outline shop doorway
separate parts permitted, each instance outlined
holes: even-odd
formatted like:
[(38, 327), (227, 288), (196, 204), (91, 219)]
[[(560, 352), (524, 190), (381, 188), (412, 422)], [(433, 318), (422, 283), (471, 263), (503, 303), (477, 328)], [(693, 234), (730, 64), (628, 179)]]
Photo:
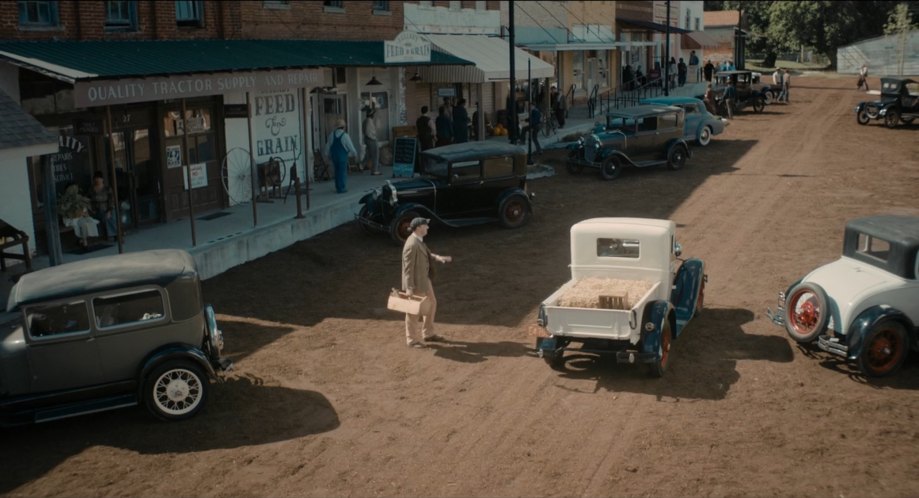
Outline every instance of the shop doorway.
[(152, 161), (152, 151), (156, 150), (151, 143), (155, 134), (150, 127), (119, 129), (113, 133), (112, 140), (114, 147), (113, 155), (120, 208), (119, 212), (123, 227), (129, 228), (160, 221), (162, 180), (158, 161)]
[(340, 94), (319, 94), (321, 101), (318, 107), (320, 113), (318, 123), (318, 136), (314, 143), (317, 144), (317, 150), (321, 151), (325, 146), (328, 137), (335, 128), (337, 120), (346, 118), (346, 95)]

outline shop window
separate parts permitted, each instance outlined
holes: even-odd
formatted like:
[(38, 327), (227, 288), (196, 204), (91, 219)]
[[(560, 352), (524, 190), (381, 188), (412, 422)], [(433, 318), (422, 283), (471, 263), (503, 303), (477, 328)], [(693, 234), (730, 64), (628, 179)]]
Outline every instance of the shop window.
[(374, 14), (383, 13), (388, 13), (391, 11), (390, 2), (386, 0), (376, 0), (372, 2), (372, 10)]
[(176, 18), (177, 26), (196, 27), (200, 27), (204, 25), (203, 19), (203, 12), (204, 6), (202, 0), (182, 1), (178, 0), (175, 2), (176, 14)]
[(341, 13), (345, 12), (344, 2), (340, 0), (323, 0), (324, 12), (332, 12)]
[(106, 2), (105, 29), (111, 31), (135, 31), (137, 28), (137, 21), (136, 2), (125, 0), (110, 0)]
[(42, 28), (55, 27), (59, 26), (58, 5), (58, 1), (44, 1), (18, 0), (19, 18), (19, 26), (27, 28)]
[(264, 8), (271, 9), (289, 9), (290, 5), (289, 0), (264, 0), (262, 4)]

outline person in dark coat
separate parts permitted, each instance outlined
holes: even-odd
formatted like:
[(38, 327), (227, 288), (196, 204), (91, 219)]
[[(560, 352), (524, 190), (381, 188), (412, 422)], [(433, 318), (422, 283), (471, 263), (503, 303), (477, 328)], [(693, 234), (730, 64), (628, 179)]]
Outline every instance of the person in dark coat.
[(704, 77), (705, 81), (711, 82), (714, 73), (715, 67), (711, 61), (712, 60), (708, 60), (703, 69)]
[(470, 119), (465, 106), (466, 100), (461, 98), (457, 104), (453, 111), (453, 139), (454, 143), (463, 143), (468, 142), (469, 132), (469, 125)]
[(417, 137), (419, 141), (421, 150), (426, 150), (434, 147), (434, 135), (435, 131), (434, 124), (430, 117), (427, 114), (429, 109), (426, 105), (421, 108), (421, 115), (416, 121), (416, 127)]
[(439, 114), (436, 120), (436, 126), (437, 145), (439, 146), (450, 145), (453, 141), (453, 123), (446, 111), (446, 106), (441, 105), (439, 109)]

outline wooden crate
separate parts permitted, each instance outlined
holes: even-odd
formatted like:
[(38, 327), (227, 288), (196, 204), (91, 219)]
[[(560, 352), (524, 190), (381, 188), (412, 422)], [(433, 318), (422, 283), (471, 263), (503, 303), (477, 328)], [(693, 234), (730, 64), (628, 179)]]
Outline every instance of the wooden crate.
[(628, 294), (608, 295), (599, 295), (599, 308), (603, 309), (607, 309), (628, 310)]

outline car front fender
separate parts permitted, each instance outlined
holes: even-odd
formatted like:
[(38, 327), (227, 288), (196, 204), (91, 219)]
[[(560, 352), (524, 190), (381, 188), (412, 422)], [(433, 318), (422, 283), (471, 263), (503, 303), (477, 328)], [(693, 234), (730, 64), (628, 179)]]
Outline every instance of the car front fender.
[(420, 216), (428, 218), (448, 226), (454, 227), (455, 225), (437, 215), (437, 214), (425, 205), (418, 203), (407, 203), (399, 206), (397, 210), (394, 213), (391, 222), (400, 218), (404, 214), (410, 211), (416, 211)]
[(869, 331), (882, 320), (890, 319), (895, 320), (901, 323), (907, 328), (909, 335), (910, 348), (915, 350), (917, 345), (916, 328), (915, 326), (906, 314), (899, 310), (886, 305), (878, 305), (869, 308), (861, 312), (853, 321), (848, 330), (847, 337), (848, 345), (847, 358), (854, 361), (861, 355), (864, 344), (864, 340)]
[(217, 378), (217, 375), (206, 353), (199, 348), (183, 344), (172, 344), (159, 349), (147, 357), (144, 361), (138, 374), (138, 385), (143, 386), (144, 380), (154, 368), (166, 361), (173, 360), (189, 360), (201, 366), (206, 372), (210, 378)]

